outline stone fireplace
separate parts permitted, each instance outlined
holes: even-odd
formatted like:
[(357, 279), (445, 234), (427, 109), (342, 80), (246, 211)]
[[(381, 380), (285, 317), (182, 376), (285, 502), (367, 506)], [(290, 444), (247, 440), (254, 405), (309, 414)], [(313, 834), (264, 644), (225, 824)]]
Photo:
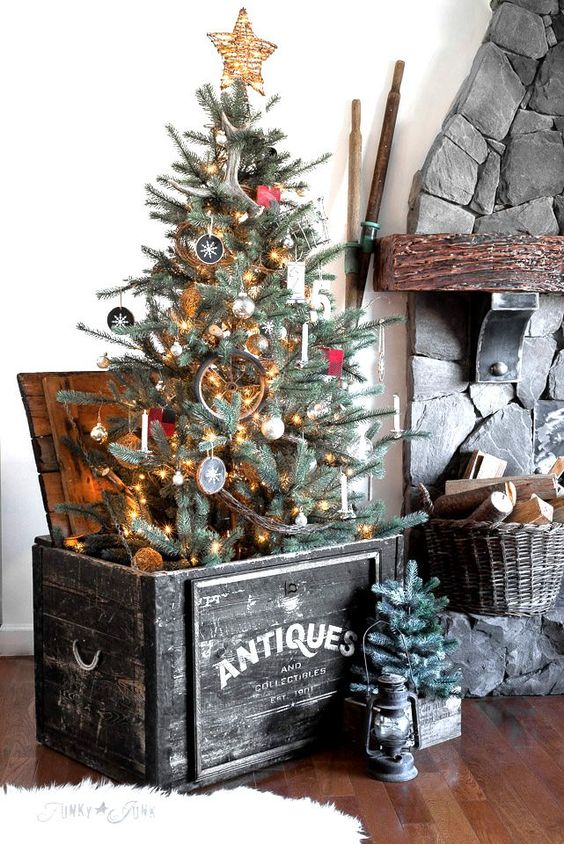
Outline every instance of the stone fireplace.
[[(382, 239), (376, 275), (376, 289), (408, 291), (408, 372), (409, 428), (431, 432), (432, 440), (416, 439), (405, 446), (405, 507), (414, 508), (418, 483), (426, 485), (434, 497), (443, 492), (445, 480), (459, 477), (470, 452), (479, 450), (507, 460), (506, 476), (547, 472), (564, 450), (564, 294), (564, 158), (564, 2), (557, 0), (492, 0), (492, 21), (471, 69), (420, 171), (415, 176), (409, 202), (408, 235)], [(453, 612), (446, 613), (448, 630), (462, 642), (456, 660), (464, 675), (465, 694), (564, 694), (564, 592), (556, 608), (546, 615), (529, 618), (497, 618)], [(511, 295), (516, 306), (530, 307), (530, 293), (541, 295), (518, 329), (509, 314), (505, 329), (499, 322), (490, 339), (494, 346), (509, 333), (517, 376), (497, 377), (494, 365), (485, 377), (478, 364), (484, 314), (496, 308), (496, 291)]]

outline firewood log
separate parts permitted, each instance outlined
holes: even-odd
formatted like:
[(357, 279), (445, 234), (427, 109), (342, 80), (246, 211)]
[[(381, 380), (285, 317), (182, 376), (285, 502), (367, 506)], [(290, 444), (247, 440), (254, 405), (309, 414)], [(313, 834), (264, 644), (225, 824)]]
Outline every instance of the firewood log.
[(557, 508), (552, 502), (553, 510), (553, 522), (558, 523), (564, 523), (564, 501), (560, 500), (560, 505)]
[(513, 511), (511, 518), (511, 522), (522, 524), (537, 524), (535, 525), (550, 524), (553, 520), (554, 509), (548, 502), (544, 501), (537, 495), (532, 495), (528, 501), (519, 501)]
[(464, 473), (462, 479), (492, 479), (496, 477), (502, 477), (507, 466), (507, 461), (501, 459), (493, 455), (485, 453), (479, 450), (475, 450), (471, 454)]
[(500, 492), (506, 495), (513, 504), (516, 499), (515, 485), (510, 481), (498, 481), (494, 484), (451, 494), (441, 496), (434, 501), (433, 508), (433, 518), (459, 518), (468, 516), (495, 492)]
[(473, 511), (469, 517), (460, 523), (463, 524), (475, 522), (488, 523), (493, 527), (501, 523), (513, 512), (514, 506), (509, 496), (503, 492), (497, 491), (492, 493)]
[(564, 472), (564, 457), (560, 457), (559, 456), (550, 470), (550, 474), (555, 474), (559, 478)]
[[(507, 477), (502, 480), (513, 482), (517, 489), (518, 500), (528, 500), (533, 493), (547, 501), (557, 496), (557, 477), (553, 474), (535, 474), (533, 475)], [(490, 492), (494, 491), (493, 487), (499, 484), (500, 478), (489, 478), (491, 479), (457, 480), (448, 480), (445, 485), (445, 491), (447, 495), (475, 490), (479, 488), (491, 486)]]

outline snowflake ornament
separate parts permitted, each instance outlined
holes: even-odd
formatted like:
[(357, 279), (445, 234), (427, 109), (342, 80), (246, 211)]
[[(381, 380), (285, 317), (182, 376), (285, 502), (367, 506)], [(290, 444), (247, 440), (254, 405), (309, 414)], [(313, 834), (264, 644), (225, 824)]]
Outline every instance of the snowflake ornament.
[(207, 234), (201, 237), (196, 241), (195, 248), (196, 253), (200, 261), (205, 264), (210, 265), (216, 264), (223, 257), (224, 251), (223, 243), (217, 235)]
[(208, 495), (212, 495), (218, 492), (224, 487), (227, 477), (227, 471), (224, 463), (218, 456), (207, 456), (198, 466), (196, 473), (196, 482), (200, 491)]

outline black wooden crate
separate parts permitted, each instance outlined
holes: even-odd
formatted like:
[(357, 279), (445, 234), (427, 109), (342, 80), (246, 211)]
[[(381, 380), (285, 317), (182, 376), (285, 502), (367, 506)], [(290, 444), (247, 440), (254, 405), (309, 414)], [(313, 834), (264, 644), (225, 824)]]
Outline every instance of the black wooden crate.
[[(37, 730), (38, 740), (116, 779), (188, 787), (217, 781), (288, 758), (308, 745), (335, 736), (340, 726), (342, 700), (347, 690), (349, 666), (361, 636), (370, 603), (369, 587), (378, 579), (398, 576), (401, 565), (401, 538), (352, 543), (309, 552), (254, 559), (211, 568), (148, 574), (126, 567), (39, 544), (34, 546), (34, 598)], [(95, 669), (86, 671), (97, 651), (101, 651)]]

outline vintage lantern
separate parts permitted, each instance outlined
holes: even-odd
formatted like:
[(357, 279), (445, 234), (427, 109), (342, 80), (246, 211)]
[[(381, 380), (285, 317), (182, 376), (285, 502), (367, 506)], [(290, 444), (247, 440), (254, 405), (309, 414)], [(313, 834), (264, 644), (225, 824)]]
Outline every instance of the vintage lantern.
[[(377, 680), (378, 691), (370, 695), (367, 705), (366, 748), (368, 759), (369, 773), (377, 779), (389, 782), (403, 782), (414, 778), (418, 775), (413, 756), (406, 747), (412, 736), (412, 730), (408, 707), (411, 707), (413, 723), (415, 726), (417, 713), (416, 705), (417, 697), (414, 693), (407, 691), (405, 678), (397, 674), (381, 675)], [(419, 746), (416, 740), (415, 747)]]

